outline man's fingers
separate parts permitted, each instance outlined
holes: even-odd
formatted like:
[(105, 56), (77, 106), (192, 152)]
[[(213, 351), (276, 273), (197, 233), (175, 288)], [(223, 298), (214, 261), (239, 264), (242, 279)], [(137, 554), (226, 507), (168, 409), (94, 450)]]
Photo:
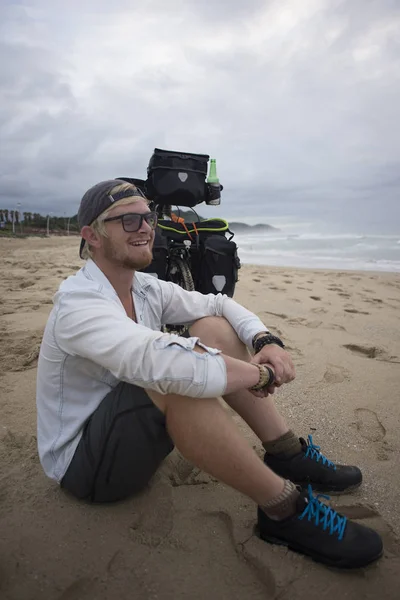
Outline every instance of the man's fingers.
[(283, 364), (282, 361), (278, 360), (274, 360), (270, 363), (273, 369), (275, 377), (275, 382), (280, 385), (281, 384), (285, 382), (285, 369)]
[(256, 364), (262, 364), (263, 359), (260, 353), (259, 353), (257, 354), (256, 354), (252, 357), (251, 362), (255, 363)]

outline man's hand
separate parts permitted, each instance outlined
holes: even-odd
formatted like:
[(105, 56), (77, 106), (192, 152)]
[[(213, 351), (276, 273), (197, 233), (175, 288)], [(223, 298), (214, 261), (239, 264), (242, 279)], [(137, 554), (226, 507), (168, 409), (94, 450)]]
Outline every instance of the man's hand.
[[(252, 363), (263, 364), (267, 364), (271, 366), (275, 374), (275, 379), (274, 386), (278, 387), (285, 383), (288, 383), (295, 378), (295, 368), (289, 353), (285, 350), (274, 344), (270, 344), (263, 347), (252, 359)], [(269, 393), (273, 393), (273, 391), (269, 391)]]

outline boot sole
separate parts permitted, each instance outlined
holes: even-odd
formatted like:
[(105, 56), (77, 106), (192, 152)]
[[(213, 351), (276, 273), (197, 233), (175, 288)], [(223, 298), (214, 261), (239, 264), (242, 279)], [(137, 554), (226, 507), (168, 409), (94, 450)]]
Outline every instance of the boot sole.
[(259, 537), (264, 541), (271, 544), (283, 546), (295, 552), (309, 557), (316, 562), (340, 569), (356, 569), (365, 567), (378, 560), (383, 554), (383, 549), (375, 556), (369, 558), (368, 561), (360, 561), (358, 562), (355, 560), (350, 563), (344, 559), (340, 560), (335, 560), (321, 555), (301, 546), (296, 546), (291, 542), (284, 541), (284, 540), (263, 534), (259, 531)]
[(323, 493), (329, 494), (335, 496), (343, 495), (346, 494), (351, 493), (357, 489), (362, 485), (362, 480), (360, 482), (351, 486), (345, 488), (339, 489), (329, 489), (321, 484), (317, 484), (310, 482), (293, 482), (294, 484), (299, 486), (305, 490), (311, 484), (313, 491)]

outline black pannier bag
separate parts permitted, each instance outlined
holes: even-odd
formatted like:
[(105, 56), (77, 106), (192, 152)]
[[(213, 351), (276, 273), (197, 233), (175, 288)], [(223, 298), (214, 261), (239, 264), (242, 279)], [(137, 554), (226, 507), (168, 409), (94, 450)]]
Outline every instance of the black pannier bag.
[[(221, 293), (233, 297), (236, 284), (238, 280), (238, 270), (240, 266), (236, 243), (232, 241), (233, 233), (229, 230), (227, 221), (216, 218), (214, 219), (206, 219), (200, 222), (183, 224), (167, 220), (160, 220), (158, 227), (169, 240), (182, 243), (186, 240), (191, 240), (190, 255), (191, 271), (196, 290), (204, 294), (212, 293), (216, 294)], [(225, 237), (228, 232), (230, 238)]]
[(147, 169), (148, 178), (146, 182), (147, 196), (158, 205), (166, 206), (175, 205), (192, 207), (206, 200), (207, 194), (206, 180), (208, 168), (209, 155), (176, 152), (155, 148)]
[(236, 243), (220, 235), (211, 235), (200, 241), (200, 259), (196, 265), (195, 280), (195, 289), (204, 294), (212, 293), (214, 294), (221, 293), (233, 298), (236, 284), (238, 280), (238, 270), (240, 267), (240, 262), (237, 252), (237, 247)]
[(155, 231), (155, 235), (153, 249), (153, 259), (151, 264), (147, 267), (141, 270), (141, 271), (152, 275), (160, 279), (165, 280), (167, 279), (168, 263), (168, 240), (161, 232), (157, 226)]

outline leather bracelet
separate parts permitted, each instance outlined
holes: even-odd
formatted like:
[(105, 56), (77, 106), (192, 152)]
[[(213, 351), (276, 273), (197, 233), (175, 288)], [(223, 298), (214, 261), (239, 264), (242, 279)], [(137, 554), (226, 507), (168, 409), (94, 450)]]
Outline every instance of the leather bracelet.
[(271, 386), (275, 382), (275, 377), (274, 373), (271, 368), (266, 365), (255, 364), (259, 369), (260, 373), (260, 377), (258, 383), (249, 389), (253, 391), (258, 391)]
[(256, 341), (259, 339), (268, 335), (270, 335), (270, 332), (267, 330), (263, 332), (260, 332), (254, 335), (252, 341), (252, 348), (254, 349)]

